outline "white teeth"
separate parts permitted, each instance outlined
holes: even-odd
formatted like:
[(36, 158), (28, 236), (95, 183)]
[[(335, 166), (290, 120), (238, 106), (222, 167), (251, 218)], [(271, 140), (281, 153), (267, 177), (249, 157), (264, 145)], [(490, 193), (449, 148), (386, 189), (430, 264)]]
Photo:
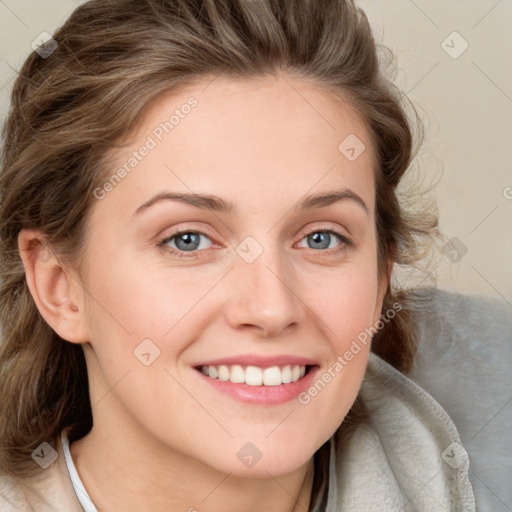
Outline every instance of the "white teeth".
[(261, 369), (253, 366), (247, 366), (245, 373), (245, 384), (253, 386), (261, 386), (263, 378), (262, 371)]
[(201, 366), (201, 372), (206, 376), (223, 381), (229, 381), (233, 383), (244, 383), (251, 386), (276, 386), (296, 382), (306, 374), (306, 366), (288, 365), (283, 367), (275, 366), (263, 369), (255, 366), (248, 366), (244, 369), (241, 365), (220, 365), (218, 366)]
[(274, 386), (281, 385), (282, 381), (281, 370), (276, 366), (267, 368), (263, 371), (263, 384), (266, 386)]
[(228, 381), (230, 377), (230, 372), (228, 367), (224, 365), (220, 365), (218, 368), (218, 376), (219, 380), (224, 381)]
[(291, 366), (288, 365), (283, 368), (281, 377), (282, 383), (291, 383), (292, 381), (292, 373)]
[(239, 365), (233, 365), (232, 367), (231, 365), (230, 377), (230, 381), (234, 383), (244, 383), (245, 381), (245, 373), (243, 368)]

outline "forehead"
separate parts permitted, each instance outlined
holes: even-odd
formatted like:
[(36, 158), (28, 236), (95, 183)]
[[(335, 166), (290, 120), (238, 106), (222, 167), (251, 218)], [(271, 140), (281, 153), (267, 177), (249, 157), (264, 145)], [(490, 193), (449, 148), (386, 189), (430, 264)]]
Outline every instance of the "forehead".
[[(283, 76), (241, 80), (218, 76), (204, 78), (180, 90), (163, 93), (149, 104), (135, 131), (130, 134), (128, 146), (116, 152), (113, 163), (107, 171), (107, 178), (124, 167), (123, 177), (106, 199), (116, 201), (118, 209), (133, 208), (136, 195), (142, 201), (159, 189), (165, 188), (175, 191), (217, 194), (235, 202), (245, 194), (260, 191), (261, 207), (270, 195), (280, 194), (280, 199), (298, 199), (309, 191), (316, 192), (337, 187), (349, 187), (365, 197), (369, 206), (373, 205), (373, 177), (374, 159), (373, 150), (364, 121), (346, 98), (334, 94), (314, 83)], [(145, 145), (151, 149), (141, 151)]]

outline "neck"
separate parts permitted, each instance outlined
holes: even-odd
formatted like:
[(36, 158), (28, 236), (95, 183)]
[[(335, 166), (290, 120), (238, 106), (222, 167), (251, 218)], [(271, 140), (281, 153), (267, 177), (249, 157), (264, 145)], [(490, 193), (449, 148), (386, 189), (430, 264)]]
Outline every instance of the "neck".
[(71, 454), (79, 475), (88, 493), (99, 512), (112, 512), (116, 510), (158, 511), (179, 510), (191, 512), (233, 512), (241, 510), (248, 512), (307, 512), (309, 508), (314, 472), (313, 458), (291, 473), (277, 477), (270, 475), (266, 478), (249, 478), (223, 473), (183, 454), (165, 450), (165, 457), (161, 448), (154, 451), (148, 448), (148, 443), (122, 437), (123, 433), (118, 431), (113, 435), (101, 433), (94, 426), (88, 435), (70, 445)]

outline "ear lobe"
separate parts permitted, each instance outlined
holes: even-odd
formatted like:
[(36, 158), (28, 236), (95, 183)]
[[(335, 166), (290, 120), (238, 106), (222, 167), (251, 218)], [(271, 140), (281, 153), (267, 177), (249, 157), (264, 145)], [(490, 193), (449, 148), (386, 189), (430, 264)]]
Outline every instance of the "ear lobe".
[(53, 330), (62, 338), (73, 343), (83, 343), (89, 341), (84, 315), (84, 290), (77, 278), (61, 263), (54, 253), (44, 234), (36, 230), (22, 229), (18, 236), (18, 247), (25, 271), (27, 284), (34, 301), (40, 313)]

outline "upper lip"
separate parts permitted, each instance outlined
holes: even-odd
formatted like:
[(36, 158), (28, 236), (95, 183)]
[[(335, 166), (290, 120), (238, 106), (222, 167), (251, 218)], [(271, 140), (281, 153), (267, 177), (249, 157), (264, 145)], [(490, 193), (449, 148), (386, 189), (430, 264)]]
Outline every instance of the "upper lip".
[(194, 367), (209, 366), (215, 366), (224, 365), (229, 366), (234, 365), (249, 366), (253, 366), (261, 368), (266, 368), (274, 366), (284, 366), (288, 365), (295, 366), (314, 366), (319, 364), (312, 359), (291, 355), (264, 356), (247, 354), (247, 355), (232, 356), (224, 358), (202, 361), (193, 365)]

